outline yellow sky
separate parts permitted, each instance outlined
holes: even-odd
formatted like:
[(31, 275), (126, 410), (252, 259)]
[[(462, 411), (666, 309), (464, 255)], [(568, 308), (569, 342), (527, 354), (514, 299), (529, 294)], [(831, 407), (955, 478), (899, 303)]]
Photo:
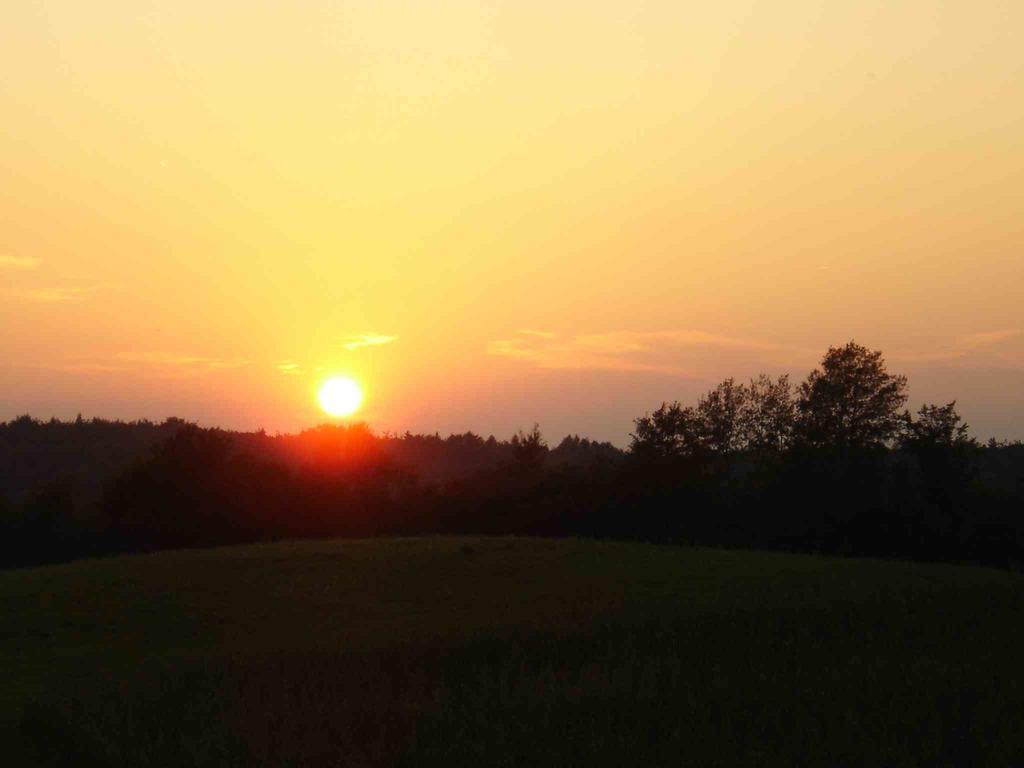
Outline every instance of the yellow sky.
[(318, 421), (314, 387), (329, 372), (352, 374), (367, 388), (365, 415), (377, 428), (506, 433), (537, 421), (552, 438), (570, 431), (623, 443), (634, 418), (668, 398), (690, 399), (722, 377), (809, 369), (827, 346), (853, 339), (886, 352), (891, 368), (910, 374), (914, 401), (953, 399), (982, 436), (1024, 437), (1024, 5), (1016, 0), (755, 0), (616, 2), (287, 0), (36, 0), (2, 4), (0, 21), (0, 420), (20, 413), (160, 418), (172, 414), (226, 426), (294, 430)]

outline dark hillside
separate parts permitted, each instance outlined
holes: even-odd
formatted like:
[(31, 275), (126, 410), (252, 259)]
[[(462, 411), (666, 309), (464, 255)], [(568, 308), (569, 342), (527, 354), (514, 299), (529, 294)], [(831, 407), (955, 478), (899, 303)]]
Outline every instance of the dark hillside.
[(1018, 641), (1024, 629), (1024, 591), (1020, 576), (986, 569), (620, 543), (499, 537), (286, 543), (108, 559), (0, 574), (0, 598), (5, 620), (0, 638), (0, 732), (5, 765), (200, 766), (516, 766), (839, 765), (844, 766), (1016, 765), (1024, 749), (1024, 674)]

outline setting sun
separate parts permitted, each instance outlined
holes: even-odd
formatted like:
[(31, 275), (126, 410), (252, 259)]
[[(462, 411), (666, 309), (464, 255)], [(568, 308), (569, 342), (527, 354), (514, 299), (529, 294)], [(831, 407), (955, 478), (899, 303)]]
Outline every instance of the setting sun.
[(358, 384), (350, 378), (337, 377), (327, 380), (320, 389), (318, 396), (319, 402), (324, 411), (333, 417), (344, 417), (353, 414), (360, 406), (363, 400), (363, 393)]

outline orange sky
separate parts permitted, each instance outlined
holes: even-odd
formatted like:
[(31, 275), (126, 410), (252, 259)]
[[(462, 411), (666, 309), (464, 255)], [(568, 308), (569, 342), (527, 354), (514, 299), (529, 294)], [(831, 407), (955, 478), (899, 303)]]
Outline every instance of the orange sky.
[(537, 421), (551, 438), (571, 431), (624, 443), (633, 418), (671, 398), (690, 400), (723, 377), (790, 371), (802, 378), (828, 346), (851, 339), (885, 351), (891, 368), (909, 374), (913, 401), (956, 399), (978, 435), (1024, 438), (1024, 3), (1009, 0), (755, 0), (616, 2), (325, 0), (38, 0), (2, 4), (0, 20), (0, 416), (182, 417), (231, 427), (294, 430), (321, 420), (313, 392), (327, 373), (352, 374), (367, 390), (363, 416), (379, 429), (508, 433)]

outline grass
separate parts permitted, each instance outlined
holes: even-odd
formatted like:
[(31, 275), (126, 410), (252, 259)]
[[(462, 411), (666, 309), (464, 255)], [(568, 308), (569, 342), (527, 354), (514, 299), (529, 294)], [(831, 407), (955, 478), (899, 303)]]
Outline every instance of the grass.
[(640, 765), (1018, 765), (1024, 763), (1024, 579), (989, 569), (614, 543), (506, 538), (426, 538), (277, 544), (117, 558), (0, 574), (0, 736), (9, 749), (4, 764), (105, 766)]

